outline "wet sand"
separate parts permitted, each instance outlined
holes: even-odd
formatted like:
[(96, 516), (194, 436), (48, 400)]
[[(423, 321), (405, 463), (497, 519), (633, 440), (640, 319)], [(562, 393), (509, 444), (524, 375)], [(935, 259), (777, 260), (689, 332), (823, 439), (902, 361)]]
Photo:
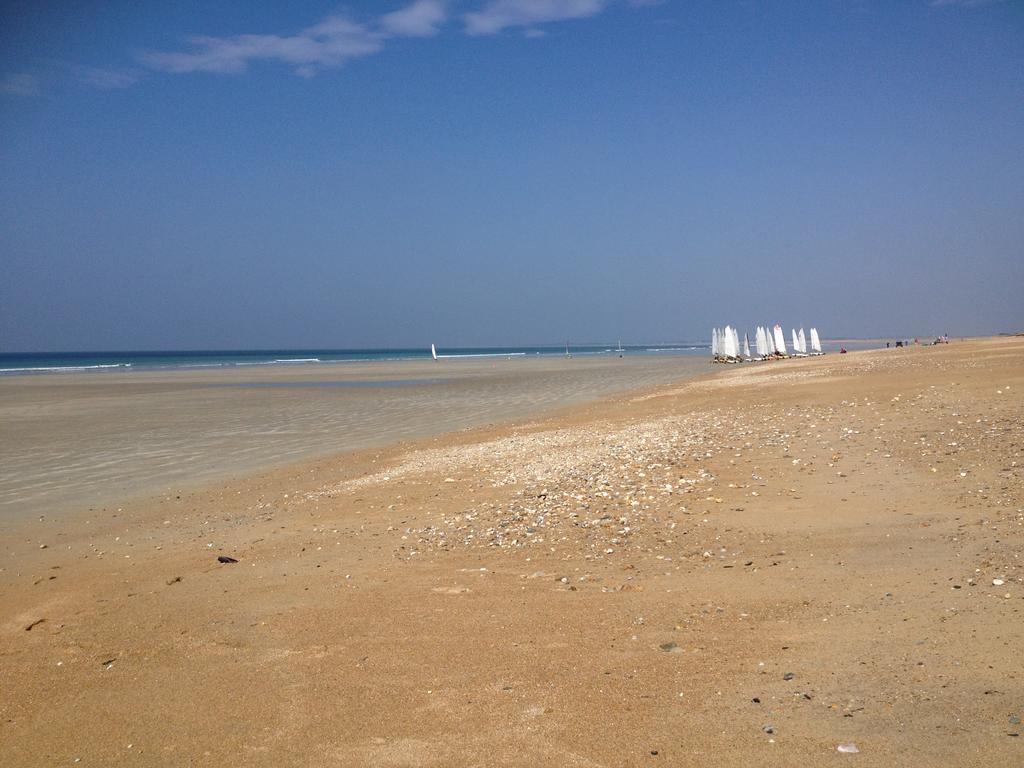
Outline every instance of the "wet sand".
[(557, 414), (327, 457), (73, 518), (26, 519), (6, 532), (0, 583), (0, 652), (4, 660), (0, 765), (138, 765), (595, 766), (718, 765), (999, 766), (1024, 764), (1024, 693), (1020, 657), (1024, 633), (1024, 487), (1024, 339), (987, 339), (940, 347), (874, 351), (718, 369), (707, 376), (564, 409)]
[(261, 366), (193, 370), (113, 372), (0, 377), (0, 527), (5, 518), (59, 513), (69, 514), (143, 494), (167, 493), (243, 472), (284, 465), (304, 458), (377, 445), (514, 418), (591, 399), (617, 391), (671, 381), (708, 370), (705, 358), (642, 356), (542, 357)]

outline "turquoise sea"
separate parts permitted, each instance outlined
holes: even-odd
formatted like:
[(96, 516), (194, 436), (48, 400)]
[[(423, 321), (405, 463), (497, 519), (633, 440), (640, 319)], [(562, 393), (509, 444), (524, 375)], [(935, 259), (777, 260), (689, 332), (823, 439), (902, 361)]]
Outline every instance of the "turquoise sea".
[[(143, 369), (181, 369), (348, 362), (399, 361), (431, 358), (430, 348), (218, 350), (84, 352), (0, 353), (0, 376), (51, 373), (119, 371)], [(437, 348), (439, 358), (456, 358), (543, 356), (565, 356), (567, 347), (562, 345), (506, 347), (475, 347)], [(711, 343), (704, 341), (623, 345), (621, 355), (657, 355), (708, 356)], [(573, 356), (616, 355), (620, 353), (617, 344), (570, 344), (567, 349)], [(884, 347), (884, 341), (866, 340), (822, 341), (825, 352), (836, 351), (844, 345), (848, 350)]]
[[(431, 351), (429, 347), (390, 349), (288, 349), (266, 350), (83, 352), (0, 353), (0, 375), (147, 369), (182, 369), (266, 365), (413, 360), (431, 358)], [(566, 355), (566, 346), (437, 348), (439, 357), (452, 358), (496, 357), (536, 355)], [(709, 349), (708, 343), (629, 345), (623, 347), (623, 354), (706, 355)], [(570, 345), (568, 349), (572, 355), (618, 355), (617, 344)]]

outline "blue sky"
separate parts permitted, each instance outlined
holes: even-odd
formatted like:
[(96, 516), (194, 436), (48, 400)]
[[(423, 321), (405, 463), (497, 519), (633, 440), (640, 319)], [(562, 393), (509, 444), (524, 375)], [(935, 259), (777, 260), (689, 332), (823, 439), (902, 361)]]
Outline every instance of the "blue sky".
[(320, 347), (557, 343), (564, 339), (643, 341), (706, 338), (712, 325), (816, 325), (828, 336), (971, 334), (1024, 329), (1024, 3), (1017, 1), (631, 2), (627, 0), (405, 0), (394, 2), (240, 4), (210, 9), (207, 3), (4, 3), (0, 21), (0, 351), (45, 350)]

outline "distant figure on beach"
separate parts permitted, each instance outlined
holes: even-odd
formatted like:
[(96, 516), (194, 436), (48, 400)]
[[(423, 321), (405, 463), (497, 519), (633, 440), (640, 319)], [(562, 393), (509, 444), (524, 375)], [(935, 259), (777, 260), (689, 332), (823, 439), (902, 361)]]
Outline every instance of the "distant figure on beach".
[(847, 351), (845, 347), (841, 347), (840, 352), (840, 354), (846, 354), (847, 352)]
[(890, 348), (890, 342), (887, 341), (886, 343), (886, 347), (887, 349)]

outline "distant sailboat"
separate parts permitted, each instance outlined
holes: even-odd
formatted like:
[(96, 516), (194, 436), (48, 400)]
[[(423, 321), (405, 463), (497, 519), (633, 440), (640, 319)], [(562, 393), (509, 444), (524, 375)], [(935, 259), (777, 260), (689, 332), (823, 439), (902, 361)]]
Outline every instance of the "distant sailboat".
[(775, 351), (781, 354), (789, 354), (785, 347), (785, 336), (782, 332), (782, 328), (779, 326), (775, 326), (772, 330), (772, 335), (775, 339)]
[(794, 356), (807, 356), (806, 345), (804, 338), (803, 329), (798, 333), (794, 328), (792, 331), (792, 347)]
[(624, 350), (621, 343), (621, 339), (619, 340), (618, 341), (618, 347), (616, 351), (618, 352), (620, 359), (623, 355)]
[(739, 358), (739, 349), (738, 334), (735, 328), (727, 325), (724, 334), (725, 338), (724, 351), (723, 349), (725, 359), (729, 362), (737, 362)]
[(749, 360), (751, 357), (749, 342), (747, 333), (745, 332), (744, 336), (743, 351), (743, 355), (745, 359)]
[(712, 334), (711, 349), (713, 362), (740, 362), (740, 350), (737, 330), (727, 325), (724, 329), (712, 328)]
[(810, 329), (811, 345), (812, 354), (819, 355), (825, 354), (822, 351), (820, 339), (816, 328), (813, 327)]
[(758, 357), (764, 359), (768, 357), (769, 351), (764, 327), (758, 326), (755, 335), (755, 346)]
[(436, 349), (435, 344), (431, 343), (431, 352), (433, 360), (437, 361), (438, 357)]
[(787, 351), (783, 332), (780, 326), (776, 324), (773, 329), (774, 344), (776, 352), (781, 355), (787, 355)]

